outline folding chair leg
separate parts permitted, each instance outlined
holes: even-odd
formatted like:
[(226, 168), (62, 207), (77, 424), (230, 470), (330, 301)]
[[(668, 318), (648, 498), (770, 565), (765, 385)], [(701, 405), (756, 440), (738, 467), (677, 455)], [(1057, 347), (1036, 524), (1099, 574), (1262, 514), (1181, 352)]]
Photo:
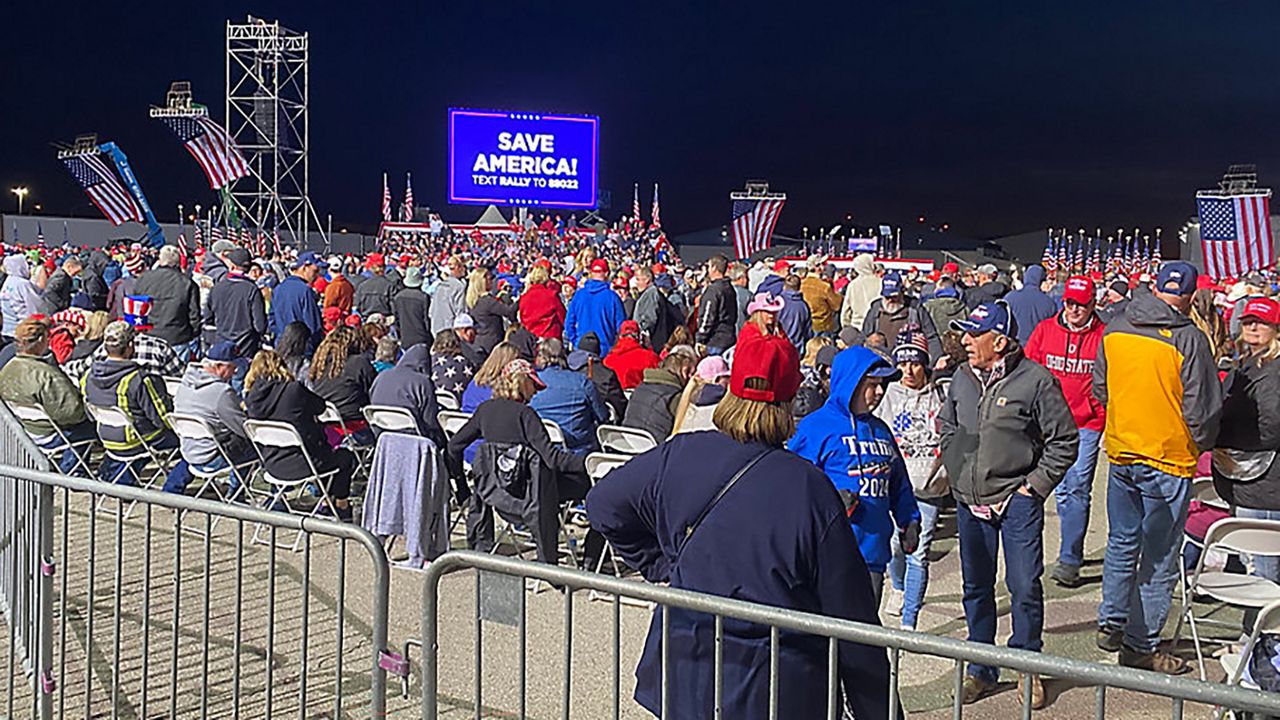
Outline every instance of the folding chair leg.
[(1195, 620), (1194, 612), (1189, 610), (1188, 619), (1187, 620), (1192, 636), (1198, 664), (1199, 664), (1199, 672), (1201, 681), (1206, 681), (1206, 675), (1204, 659), (1201, 642)]

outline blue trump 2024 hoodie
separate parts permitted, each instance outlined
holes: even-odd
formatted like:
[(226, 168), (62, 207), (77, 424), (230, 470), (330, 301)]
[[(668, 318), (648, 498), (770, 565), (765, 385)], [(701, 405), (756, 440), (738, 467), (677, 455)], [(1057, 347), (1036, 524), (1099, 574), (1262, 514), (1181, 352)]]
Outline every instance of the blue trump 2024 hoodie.
[(873, 351), (855, 346), (839, 353), (834, 360), (831, 373), (831, 390), (827, 403), (800, 421), (796, 434), (788, 444), (788, 448), (820, 468), (839, 490), (848, 490), (858, 495), (859, 503), (851, 517), (852, 528), (869, 571), (883, 573), (891, 556), (890, 542), (896, 527), (905, 527), (920, 517), (904, 462), (889, 427), (871, 413), (854, 416), (849, 408), (854, 391), (869, 370), (878, 365), (887, 367), (888, 363)]
[(576, 347), (577, 343), (582, 336), (589, 332), (594, 332), (599, 339), (601, 347), (600, 357), (607, 356), (617, 337), (620, 325), (627, 319), (624, 307), (620, 299), (607, 282), (592, 279), (587, 281), (574, 293), (567, 310), (565, 325), (566, 338)]

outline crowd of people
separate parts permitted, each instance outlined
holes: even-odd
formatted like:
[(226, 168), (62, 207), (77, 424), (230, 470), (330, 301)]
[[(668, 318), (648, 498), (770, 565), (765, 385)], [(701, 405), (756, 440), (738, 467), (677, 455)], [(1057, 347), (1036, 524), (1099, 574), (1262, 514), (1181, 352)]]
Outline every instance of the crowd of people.
[[(919, 625), (941, 513), (955, 510), (969, 639), (996, 642), (996, 576), (1001, 545), (1013, 615), (1011, 648), (1042, 649), (1045, 501), (1055, 499), (1061, 539), (1049, 578), (1067, 587), (1080, 584), (1099, 450), (1108, 456), (1106, 544), (1096, 642), (1128, 666), (1179, 675), (1188, 664), (1158, 645), (1176, 587), (1192, 477), (1209, 475), (1239, 516), (1280, 519), (1280, 430), (1280, 310), (1271, 281), (1258, 272), (1222, 287), (1179, 260), (1133, 277), (1076, 275), (1032, 265), (1019, 276), (991, 265), (896, 273), (859, 254), (845, 271), (822, 257), (734, 262), (720, 255), (692, 268), (662, 244), (638, 232), (583, 239), (543, 228), (515, 236), (425, 236), (361, 257), (285, 251), (264, 258), (225, 240), (189, 257), (172, 245), (155, 252), (135, 245), (88, 251), (8, 247), (0, 293), (0, 399), (44, 409), (45, 417), (23, 421), (32, 438), (59, 456), (64, 473), (96, 473), (105, 482), (144, 483), (150, 448), (179, 450), (162, 490), (186, 493), (193, 471), (212, 473), (254, 458), (245, 420), (281, 420), (296, 428), (306, 448), (269, 448), (261, 453), (267, 473), (286, 480), (325, 474), (325, 511), (350, 521), (358, 450), (377, 441), (362, 412), (371, 404), (405, 408), (446, 457), (456, 498), (466, 504), (468, 545), (486, 551), (495, 544), (493, 510), (524, 513), (544, 562), (556, 562), (559, 515), (536, 510), (584, 500), (591, 527), (583, 554), (594, 559), (606, 546), (651, 581), (874, 623), (882, 607), (908, 630)], [(705, 615), (671, 612), (671, 702), (691, 715), (707, 716), (713, 625)], [(767, 638), (725, 621), (725, 682), (740, 717), (768, 704), (767, 685), (751, 681), (768, 661)], [(787, 708), (824, 708), (826, 643), (785, 638), (782, 693)], [(857, 718), (884, 715), (885, 654), (842, 643), (839, 668), (848, 706)], [(645, 430), (659, 444), (592, 486), (584, 465), (603, 423)], [(638, 673), (637, 701), (658, 708), (660, 619), (656, 618)], [(996, 689), (997, 669), (973, 665), (963, 685), (963, 702), (975, 702)], [(169, 414), (194, 414), (214, 430), (217, 442), (178, 437)], [(450, 435), (440, 427), (440, 390), (470, 418)], [(92, 470), (74, 445), (99, 441), (112, 456)], [(85, 406), (115, 408), (129, 418), (127, 428), (94, 421)], [(1250, 571), (1280, 582), (1280, 568), (1259, 558)], [(1044, 705), (1043, 684), (1032, 677), (1031, 702)], [(230, 498), (251, 479), (231, 473)], [(522, 492), (537, 500), (510, 509)]]

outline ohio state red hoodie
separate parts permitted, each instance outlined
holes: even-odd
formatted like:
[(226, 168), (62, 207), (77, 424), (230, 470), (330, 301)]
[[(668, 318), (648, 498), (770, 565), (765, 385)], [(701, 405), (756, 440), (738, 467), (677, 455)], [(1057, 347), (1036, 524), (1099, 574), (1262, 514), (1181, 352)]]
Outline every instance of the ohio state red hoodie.
[(1106, 325), (1094, 313), (1081, 331), (1073, 331), (1066, 326), (1060, 312), (1053, 317), (1044, 320), (1035, 327), (1025, 347), (1025, 356), (1044, 366), (1059, 380), (1064, 394), (1078, 428), (1100, 431), (1105, 428), (1105, 408), (1092, 394), (1092, 372)]

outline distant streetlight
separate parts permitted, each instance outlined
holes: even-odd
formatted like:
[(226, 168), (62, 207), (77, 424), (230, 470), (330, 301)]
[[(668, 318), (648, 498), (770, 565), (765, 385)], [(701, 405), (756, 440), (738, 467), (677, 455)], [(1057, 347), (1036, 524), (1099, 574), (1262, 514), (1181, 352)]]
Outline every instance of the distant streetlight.
[(21, 215), (24, 201), (26, 196), (29, 194), (29, 189), (24, 186), (11, 188), (11, 192), (17, 197), (18, 205), (18, 214)]
[(37, 213), (42, 211), (42, 205), (37, 203), (33, 207), (33, 208)]

